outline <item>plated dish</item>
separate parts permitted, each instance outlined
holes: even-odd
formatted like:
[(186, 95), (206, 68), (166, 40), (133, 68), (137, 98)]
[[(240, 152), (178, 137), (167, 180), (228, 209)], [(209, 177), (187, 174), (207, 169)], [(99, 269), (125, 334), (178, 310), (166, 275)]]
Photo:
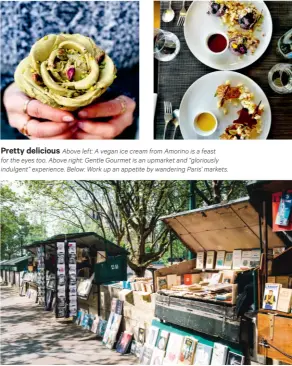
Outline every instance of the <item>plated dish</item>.
[[(180, 109), (180, 122), (181, 132), (184, 139), (213, 139), (236, 140), (259, 139), (267, 139), (271, 125), (271, 109), (267, 98), (264, 92), (253, 80), (246, 76), (236, 72), (230, 71), (218, 71), (205, 75), (192, 84), (186, 92), (181, 102)], [(210, 117), (213, 116), (217, 125), (215, 130)], [(198, 124), (198, 116), (201, 117)]]
[(272, 34), (272, 20), (269, 10), (263, 1), (229, 1), (218, 0), (214, 1), (199, 1), (193, 2), (189, 8), (186, 18), (184, 29), (185, 38), (188, 46), (195, 57), (200, 61), (210, 67), (221, 70), (237, 70), (248, 66), (260, 58), (267, 48), (270, 42)]

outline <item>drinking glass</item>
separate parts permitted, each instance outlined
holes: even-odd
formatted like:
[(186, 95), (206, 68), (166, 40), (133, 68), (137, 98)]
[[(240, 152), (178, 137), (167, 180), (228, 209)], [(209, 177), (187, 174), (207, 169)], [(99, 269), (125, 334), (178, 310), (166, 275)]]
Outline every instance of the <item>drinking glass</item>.
[(268, 79), (270, 87), (277, 93), (280, 94), (287, 94), (292, 93), (292, 64), (282, 63), (273, 66), (268, 75)]
[(154, 56), (157, 60), (162, 61), (170, 61), (172, 60), (176, 57), (180, 50), (180, 42), (177, 36), (174, 34), (170, 32), (161, 30), (162, 29), (154, 29)]

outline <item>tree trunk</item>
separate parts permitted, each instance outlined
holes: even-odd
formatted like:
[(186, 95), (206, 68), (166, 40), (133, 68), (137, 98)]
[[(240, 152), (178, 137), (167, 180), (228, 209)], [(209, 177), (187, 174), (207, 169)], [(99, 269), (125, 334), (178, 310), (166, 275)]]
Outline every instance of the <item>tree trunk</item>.
[(134, 269), (135, 275), (138, 277), (144, 277), (145, 275), (146, 267), (138, 267)]

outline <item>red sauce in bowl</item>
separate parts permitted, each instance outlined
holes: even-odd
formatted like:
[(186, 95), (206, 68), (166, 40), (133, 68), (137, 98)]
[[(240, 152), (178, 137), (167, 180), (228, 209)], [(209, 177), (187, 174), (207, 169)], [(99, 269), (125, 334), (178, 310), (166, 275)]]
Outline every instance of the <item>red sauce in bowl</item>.
[(219, 53), (225, 50), (227, 46), (227, 41), (225, 37), (221, 34), (214, 34), (210, 36), (208, 40), (208, 46), (211, 51), (215, 53)]

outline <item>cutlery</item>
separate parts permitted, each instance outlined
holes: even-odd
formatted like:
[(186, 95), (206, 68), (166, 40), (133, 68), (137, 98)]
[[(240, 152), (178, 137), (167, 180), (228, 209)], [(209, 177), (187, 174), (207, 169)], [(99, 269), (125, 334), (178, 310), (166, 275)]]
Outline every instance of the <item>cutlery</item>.
[(174, 117), (172, 121), (175, 127), (172, 139), (175, 139), (176, 132), (178, 127), (179, 127), (179, 111), (180, 110), (176, 109), (173, 111), (173, 115)]
[(177, 24), (178, 26), (182, 26), (184, 25), (187, 12), (185, 8), (185, 1), (183, 1), (182, 7), (179, 14), (179, 18)]
[(163, 138), (164, 140), (165, 138), (167, 127), (169, 123), (173, 118), (172, 111), (172, 103), (167, 101), (165, 101), (164, 104), (164, 118), (165, 124)]
[(165, 10), (162, 15), (162, 21), (165, 22), (170, 22), (174, 19), (175, 15), (175, 13), (171, 6), (171, 1), (169, 1), (169, 5), (168, 9)]

